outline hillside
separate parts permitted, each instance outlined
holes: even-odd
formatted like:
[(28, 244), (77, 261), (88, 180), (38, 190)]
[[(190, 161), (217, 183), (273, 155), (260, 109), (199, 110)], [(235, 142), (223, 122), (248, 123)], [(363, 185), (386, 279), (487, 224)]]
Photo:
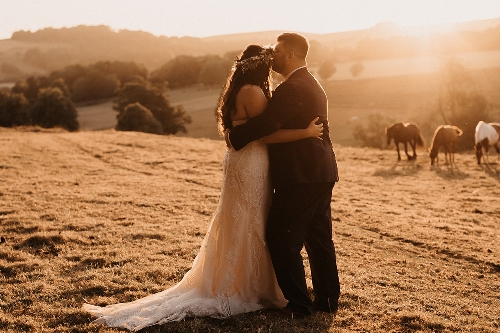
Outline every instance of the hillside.
[[(203, 56), (209, 54), (223, 55), (229, 52), (241, 50), (250, 44), (275, 44), (276, 36), (281, 32), (273, 31), (217, 36), (203, 38), (155, 36), (147, 32), (124, 30), (114, 31), (108, 26), (82, 26), (57, 29), (47, 28), (36, 31), (16, 31), (9, 40), (0, 40), (0, 82), (13, 81), (28, 75), (43, 74), (77, 63), (86, 65), (100, 61), (133, 61), (154, 71), (171, 59), (179, 55)], [(459, 23), (449, 26), (437, 26), (425, 34), (420, 34), (411, 29), (405, 28), (389, 23), (381, 23), (370, 29), (326, 34), (302, 33), (311, 41), (310, 64), (319, 64), (326, 60), (333, 60), (337, 63), (353, 61), (365, 61), (378, 59), (451, 55), (459, 53), (500, 50), (500, 19)]]
[[(225, 147), (223, 141), (109, 131), (69, 133), (62, 131), (0, 128), (0, 237), (0, 269), (2, 280), (0, 287), (0, 331), (8, 332), (122, 332), (90, 323), (91, 318), (80, 309), (83, 302), (106, 304), (133, 300), (165, 289), (177, 283), (189, 268), (198, 250), (218, 201)], [(319, 313), (308, 319), (285, 319), (268, 310), (234, 317), (227, 320), (195, 319), (145, 329), (141, 332), (344, 332), (497, 332), (500, 328), (500, 210), (500, 164), (478, 166), (472, 153), (456, 154), (456, 167), (442, 165), (431, 168), (426, 152), (420, 151), (416, 162), (396, 162), (396, 152), (336, 146), (341, 180), (335, 187), (332, 201), (333, 237), (336, 244), (342, 289), (339, 312), (335, 317)]]

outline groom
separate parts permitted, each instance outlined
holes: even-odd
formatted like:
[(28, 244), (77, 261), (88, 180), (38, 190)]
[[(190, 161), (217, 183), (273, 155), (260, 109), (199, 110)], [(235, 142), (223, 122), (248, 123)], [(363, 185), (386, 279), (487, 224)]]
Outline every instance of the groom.
[[(235, 150), (239, 150), (250, 142), (261, 138), (281, 128), (286, 129), (306, 128), (310, 121), (319, 116), (319, 121), (324, 124), (323, 140), (309, 139), (269, 145), (270, 166), (274, 192), (266, 229), (266, 238), (279, 286), (288, 302), (285, 312), (308, 316), (316, 310), (331, 312), (337, 312), (340, 289), (334, 244), (332, 240), (331, 198), (334, 185), (338, 180), (337, 164), (329, 135), (327, 115), (327, 97), (322, 87), (305, 66), (309, 44), (303, 36), (293, 33), (284, 33), (278, 37), (274, 55), (272, 69), (286, 78), (275, 90), (267, 108), (263, 113), (232, 129), (226, 138)], [(304, 244), (308, 254), (315, 297), (314, 302), (309, 299), (301, 253)]]

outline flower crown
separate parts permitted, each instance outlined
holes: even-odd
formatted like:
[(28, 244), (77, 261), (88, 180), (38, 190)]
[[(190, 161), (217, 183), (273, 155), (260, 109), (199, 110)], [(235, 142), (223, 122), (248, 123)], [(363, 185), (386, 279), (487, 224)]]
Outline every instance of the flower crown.
[(257, 68), (258, 65), (265, 64), (270, 67), (272, 56), (274, 52), (272, 46), (266, 46), (258, 55), (254, 56), (241, 60), (236, 60), (233, 69), (241, 68), (243, 73), (248, 70)]

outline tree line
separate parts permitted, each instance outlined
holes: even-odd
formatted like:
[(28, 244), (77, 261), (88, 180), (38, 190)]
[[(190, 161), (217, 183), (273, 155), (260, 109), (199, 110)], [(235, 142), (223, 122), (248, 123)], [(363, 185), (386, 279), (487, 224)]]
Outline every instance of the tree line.
[(100, 61), (87, 66), (77, 64), (53, 71), (47, 76), (31, 76), (19, 81), (9, 90), (0, 91), (0, 126), (8, 127), (26, 125), (36, 125), (47, 128), (59, 126), (73, 132), (79, 129), (75, 104), (96, 102), (105, 99), (115, 98), (114, 108), (117, 112), (117, 130), (135, 130), (159, 134), (174, 134), (178, 132), (187, 132), (186, 125), (192, 121), (186, 110), (182, 106), (172, 107), (165, 93), (170, 88), (181, 88), (199, 84), (206, 86), (222, 86), (227, 78), (234, 60), (240, 51), (232, 51), (223, 56), (212, 55), (195, 57), (182, 55), (174, 58), (150, 73), (145, 67), (134, 62), (110, 61)]

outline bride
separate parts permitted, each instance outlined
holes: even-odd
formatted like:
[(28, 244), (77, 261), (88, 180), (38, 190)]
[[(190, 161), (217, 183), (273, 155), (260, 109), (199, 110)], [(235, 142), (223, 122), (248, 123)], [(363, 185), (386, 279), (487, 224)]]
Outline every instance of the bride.
[[(265, 225), (270, 205), (272, 190), (269, 175), (269, 164), (266, 144), (292, 141), (312, 138), (321, 139), (322, 125), (315, 125), (315, 118), (306, 129), (290, 130), (279, 130), (261, 140), (252, 142), (239, 151), (228, 149), (223, 162), (223, 177), (219, 204), (213, 216), (199, 252), (190, 269), (178, 284), (164, 291), (127, 303), (121, 303), (100, 307), (84, 303), (83, 308), (97, 317), (95, 321), (113, 327), (120, 327), (135, 331), (151, 325), (181, 320), (189, 316), (205, 316), (223, 318), (268, 307), (283, 308), (287, 302), (278, 286), (265, 240)], [(222, 92), (217, 109), (219, 129), (222, 133), (263, 112), (271, 98), (270, 73), (273, 49), (250, 44), (235, 62), (232, 71)]]

